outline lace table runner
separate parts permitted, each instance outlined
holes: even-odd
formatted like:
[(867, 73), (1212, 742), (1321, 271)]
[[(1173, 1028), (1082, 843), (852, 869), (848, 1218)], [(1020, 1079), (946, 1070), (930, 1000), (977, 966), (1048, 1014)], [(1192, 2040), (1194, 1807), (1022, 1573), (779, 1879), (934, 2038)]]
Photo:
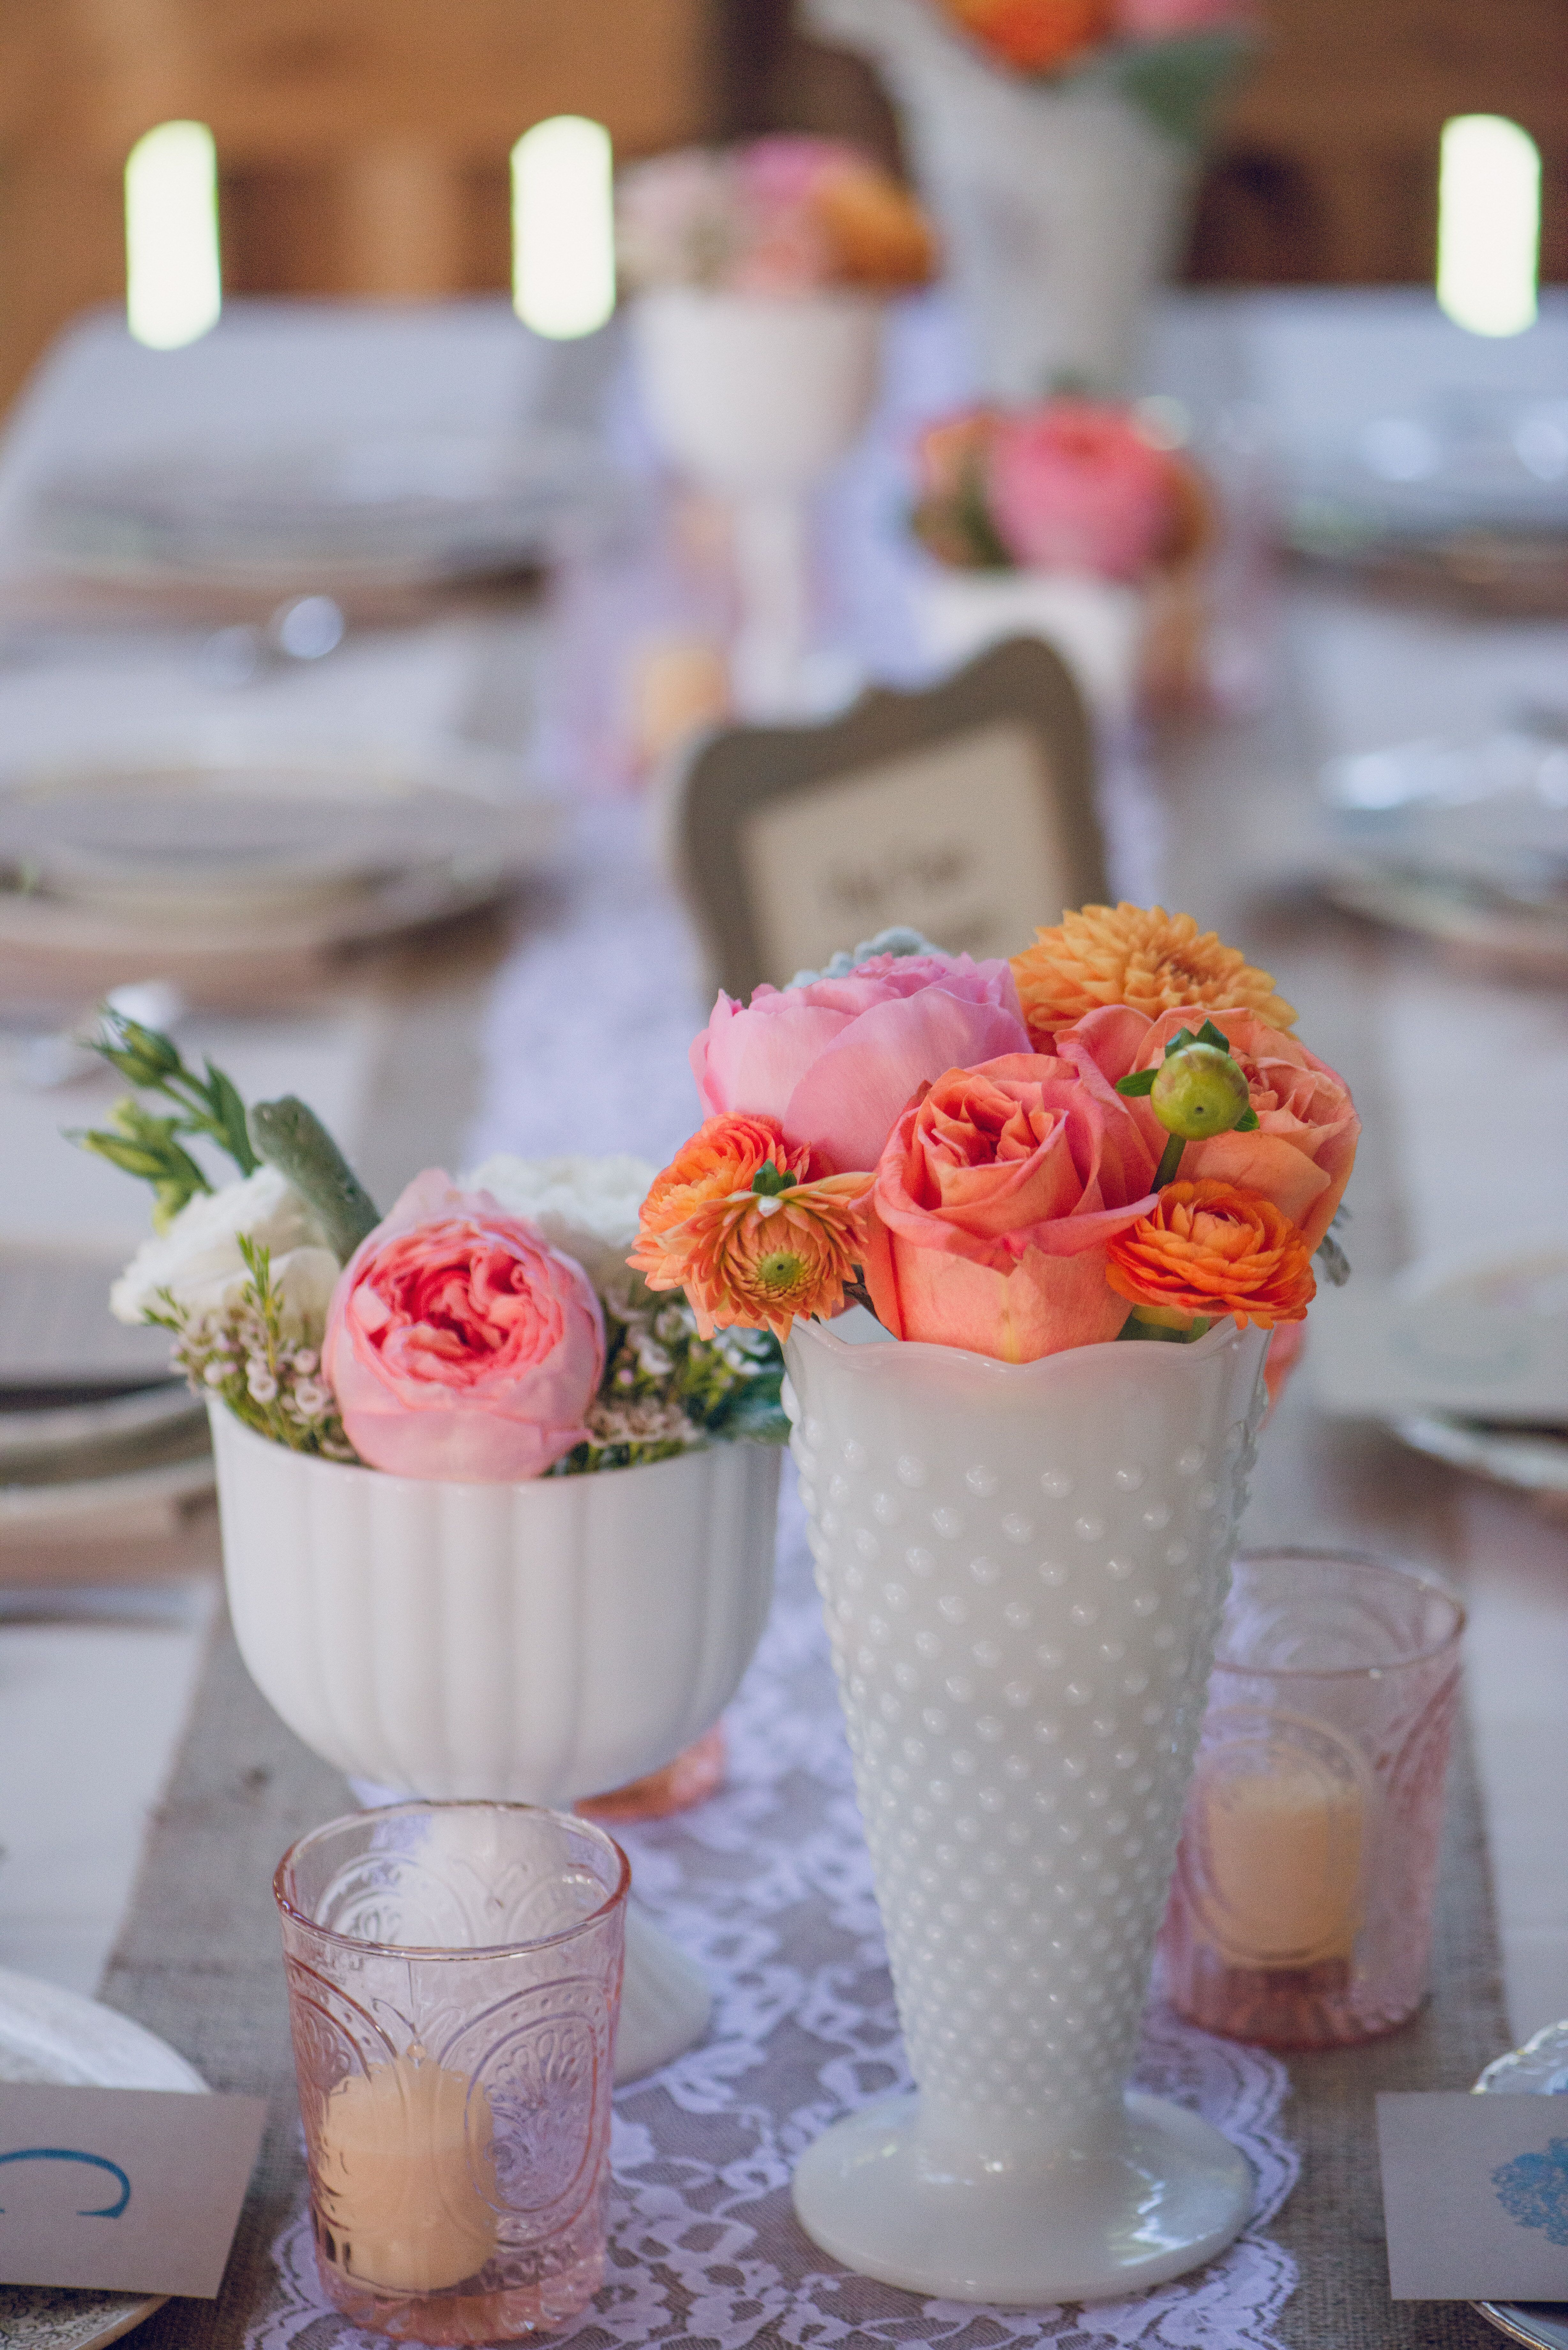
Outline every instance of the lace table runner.
[[(794, 1481), (786, 1476), (781, 1522), (779, 1596), (762, 1648), (728, 1721), (732, 1762), (724, 1792), (685, 1817), (627, 1833), (638, 1896), (705, 1969), (717, 1992), (713, 2025), (703, 2045), (616, 2097), (609, 2276), (591, 2309), (564, 2342), (576, 2350), (665, 2343), (733, 2350), (758, 2344), (824, 2346), (929, 2343), (958, 2350), (1056, 2344), (1075, 2349), (1278, 2350), (1274, 2321), (1297, 2280), (1294, 2261), (1260, 2232), (1295, 2181), (1295, 2155), (1275, 2126), (1287, 2074), (1270, 2055), (1192, 2031), (1158, 2010), (1147, 2019), (1137, 2085), (1199, 2110), (1248, 2155), (1258, 2178), (1253, 2221), (1226, 2254), (1192, 2276), (1121, 2302), (1018, 2313), (920, 2298), (848, 2273), (813, 2246), (793, 2217), (788, 2183), (796, 2157), (826, 2125), (874, 2096), (909, 2085), (869, 1870)], [(248, 2350), (373, 2350), (374, 2341), (332, 2314), (318, 2282), (303, 2205), (275, 2246), (275, 2285), (245, 2334)]]

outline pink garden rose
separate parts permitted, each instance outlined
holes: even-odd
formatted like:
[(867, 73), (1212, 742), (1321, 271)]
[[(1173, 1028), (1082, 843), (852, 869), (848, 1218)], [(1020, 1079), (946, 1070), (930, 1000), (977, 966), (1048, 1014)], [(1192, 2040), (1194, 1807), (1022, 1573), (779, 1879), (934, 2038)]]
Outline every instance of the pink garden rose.
[(1127, 1305), (1106, 1283), (1106, 1253), (1108, 1242), (1151, 1210), (1156, 1159), (1128, 1107), (1092, 1068), (1082, 1075), (1060, 1059), (1020, 1052), (971, 1069), (950, 1068), (899, 1118), (880, 1159), (872, 1200), (887, 1246), (872, 1250), (864, 1272), (878, 1316), (896, 1336), (966, 1347), (1006, 1361), (1029, 1361), (1066, 1348), (1114, 1339), (1127, 1318)]
[(992, 521), (1014, 560), (1023, 567), (1124, 580), (1135, 580), (1161, 555), (1174, 527), (1178, 485), (1169, 457), (1148, 442), (1122, 408), (1064, 398), (1035, 409), (998, 415), (991, 428), (986, 499)]
[(335, 1393), (346, 1431), (362, 1461), (395, 1475), (475, 1482), (513, 1482), (536, 1477), (587, 1435), (584, 1419), (603, 1375), (605, 1343), (601, 1307), (585, 1272), (485, 1191), (462, 1192), (441, 1170), (417, 1176), (346, 1265), (333, 1294), (323, 1349), (323, 1371)]
[(707, 1028), (691, 1047), (691, 1063), (707, 1116), (734, 1111), (775, 1118), (790, 1144), (810, 1144), (824, 1173), (875, 1170), (893, 1125), (919, 1087), (946, 1070), (1030, 1050), (1010, 965), (1001, 960), (975, 963), (967, 956), (883, 954), (846, 975), (782, 991), (762, 984), (745, 1007), (721, 993)]
[[(1055, 1051), (1086, 1074), (1092, 1069), (1111, 1084), (1136, 1069), (1158, 1066), (1170, 1041), (1185, 1026), (1196, 1033), (1207, 1017), (1223, 1032), (1248, 1080), (1251, 1106), (1260, 1119), (1257, 1131), (1226, 1133), (1187, 1145), (1179, 1170), (1182, 1180), (1218, 1180), (1260, 1191), (1300, 1227), (1309, 1251), (1318, 1247), (1339, 1205), (1355, 1159), (1361, 1126), (1348, 1089), (1333, 1068), (1251, 1011), (1190, 1008), (1168, 1011), (1156, 1020), (1124, 1006), (1108, 1006), (1088, 1014), (1055, 1036)], [(1163, 1143), (1164, 1132), (1147, 1099), (1134, 1098), (1129, 1104), (1152, 1148)]]

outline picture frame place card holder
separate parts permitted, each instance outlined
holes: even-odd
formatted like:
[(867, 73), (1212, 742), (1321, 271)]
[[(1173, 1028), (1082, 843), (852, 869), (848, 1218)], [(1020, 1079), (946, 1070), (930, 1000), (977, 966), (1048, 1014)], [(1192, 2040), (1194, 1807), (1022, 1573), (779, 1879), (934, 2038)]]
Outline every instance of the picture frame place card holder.
[(986, 651), (940, 684), (911, 693), (876, 688), (838, 718), (813, 725), (728, 727), (704, 737), (670, 777), (663, 813), (666, 846), (717, 985), (742, 1001), (763, 981), (784, 986), (798, 971), (820, 969), (834, 952), (894, 925), (909, 925), (949, 950), (981, 957), (1011, 955), (1068, 908), (1106, 898), (1105, 849), (1094, 802), (1095, 754), (1087, 712), (1065, 663), (1042, 641), (1018, 638)]

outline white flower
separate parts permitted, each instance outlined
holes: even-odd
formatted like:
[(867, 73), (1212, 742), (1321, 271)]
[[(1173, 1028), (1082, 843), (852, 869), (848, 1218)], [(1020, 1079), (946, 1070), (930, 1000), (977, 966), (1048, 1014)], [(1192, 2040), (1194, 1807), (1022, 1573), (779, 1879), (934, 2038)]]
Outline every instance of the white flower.
[(626, 1257), (637, 1239), (641, 1204), (658, 1171), (649, 1162), (624, 1154), (602, 1157), (569, 1156), (530, 1161), (507, 1154), (496, 1154), (462, 1179), (463, 1190), (487, 1190), (506, 1211), (533, 1223), (554, 1246), (580, 1263), (598, 1292), (627, 1276)]
[(159, 1292), (167, 1290), (186, 1318), (221, 1315), (236, 1304), (250, 1277), (237, 1243), (242, 1233), (270, 1252), (272, 1278), (283, 1294), (285, 1318), (305, 1340), (318, 1341), (339, 1266), (308, 1206), (277, 1170), (265, 1166), (213, 1193), (195, 1195), (178, 1213), (165, 1232), (146, 1242), (110, 1290), (110, 1309), (120, 1322), (139, 1323), (160, 1306)]

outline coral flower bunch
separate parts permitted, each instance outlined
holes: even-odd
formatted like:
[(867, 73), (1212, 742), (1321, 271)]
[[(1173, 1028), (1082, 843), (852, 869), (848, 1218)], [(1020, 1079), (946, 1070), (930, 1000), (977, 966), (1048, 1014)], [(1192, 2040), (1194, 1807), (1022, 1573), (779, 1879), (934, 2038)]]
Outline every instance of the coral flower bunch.
[(1007, 963), (946, 955), (913, 932), (888, 933), (783, 989), (760, 988), (748, 1006), (721, 996), (691, 1061), (709, 1118), (649, 1189), (630, 1263), (655, 1290), (683, 1289), (701, 1333), (730, 1327), (786, 1336), (796, 1317), (831, 1318), (851, 1302), (868, 1305), (893, 1337), (948, 1345), (1014, 1363), (1116, 1338), (1197, 1339), (1222, 1316), (1271, 1330), (1301, 1321), (1315, 1292), (1314, 1251), (1338, 1274), (1344, 1261), (1329, 1235), (1353, 1165), (1360, 1125), (1345, 1082), (1291, 1034), (1296, 1016), (1267, 972), (1187, 914), (1125, 904), (1071, 911)]

